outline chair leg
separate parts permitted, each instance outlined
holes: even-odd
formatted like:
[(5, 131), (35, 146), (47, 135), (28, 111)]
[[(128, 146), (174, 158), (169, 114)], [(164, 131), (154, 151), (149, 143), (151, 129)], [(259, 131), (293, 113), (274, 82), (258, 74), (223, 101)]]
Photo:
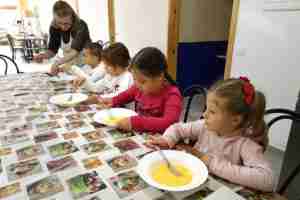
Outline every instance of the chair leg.
[(277, 190), (279, 194), (283, 194), (286, 190), (289, 185), (298, 174), (300, 171), (300, 164), (298, 164), (298, 165), (291, 173), (278, 188)]
[(15, 60), (16, 59), (15, 56), (16, 56), (15, 53), (16, 53), (14, 48), (12, 51), (12, 59)]

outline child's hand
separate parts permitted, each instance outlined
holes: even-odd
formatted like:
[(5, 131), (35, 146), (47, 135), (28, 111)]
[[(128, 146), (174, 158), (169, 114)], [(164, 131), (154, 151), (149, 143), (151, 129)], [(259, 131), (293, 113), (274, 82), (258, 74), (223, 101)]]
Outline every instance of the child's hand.
[(42, 53), (38, 54), (33, 57), (33, 61), (38, 62), (36, 63), (41, 63), (44, 61), (42, 60), (48, 59), (48, 55), (45, 53)]
[(160, 136), (149, 136), (149, 138), (146, 142), (145, 145), (148, 147), (152, 149), (157, 149), (157, 147), (164, 149), (168, 149), (171, 148), (171, 147), (168, 142), (164, 137)]
[(83, 102), (86, 104), (97, 104), (98, 103), (98, 99), (97, 95), (91, 95), (87, 97), (89, 98), (85, 101)]
[(76, 79), (72, 81), (72, 84), (75, 89), (78, 89), (86, 80), (87, 79), (83, 77), (80, 77), (76, 78)]
[(61, 72), (65, 72), (64, 71), (62, 68), (61, 69), (57, 63), (53, 63), (51, 67), (50, 72), (52, 75), (56, 75)]
[(120, 130), (128, 131), (132, 130), (130, 118), (129, 117), (127, 118), (121, 119), (117, 124), (117, 128), (122, 129)]
[(97, 102), (98, 106), (99, 106), (104, 109), (111, 108), (112, 106), (112, 98), (103, 98), (99, 96), (97, 96)]

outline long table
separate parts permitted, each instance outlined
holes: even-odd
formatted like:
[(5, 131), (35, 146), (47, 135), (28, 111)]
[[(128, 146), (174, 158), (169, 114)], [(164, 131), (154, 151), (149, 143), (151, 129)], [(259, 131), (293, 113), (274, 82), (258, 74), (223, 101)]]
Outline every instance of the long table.
[(258, 196), (262, 199), (281, 199), (273, 193), (266, 194), (245, 189), (227, 182), (216, 177), (210, 176), (206, 183), (195, 190), (191, 191), (176, 193), (161, 191), (146, 184), (138, 175), (135, 170), (138, 162), (143, 156), (152, 151), (143, 145), (148, 134), (131, 132), (125, 134), (111, 128), (93, 122), (93, 115), (100, 109), (95, 105), (83, 105), (72, 108), (62, 108), (49, 103), (49, 98), (54, 95), (70, 92), (72, 88), (65, 82), (51, 82), (46, 74), (38, 73), (27, 73), (29, 74), (13, 75), (0, 77), (0, 177), (0, 199), (28, 199), (32, 200), (45, 199), (57, 200), (78, 199), (93, 200), (146, 199), (184, 199), (188, 200), (203, 197), (219, 199), (213, 195), (224, 192), (239, 198), (254, 199), (253, 197)]

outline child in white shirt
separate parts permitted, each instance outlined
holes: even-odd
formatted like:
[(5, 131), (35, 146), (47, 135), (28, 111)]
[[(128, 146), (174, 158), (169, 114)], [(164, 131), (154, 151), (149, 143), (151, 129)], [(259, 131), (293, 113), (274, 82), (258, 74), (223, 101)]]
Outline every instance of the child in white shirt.
[(126, 90), (133, 84), (133, 79), (132, 75), (128, 70), (129, 63), (130, 61), (130, 57), (129, 52), (125, 45), (121, 43), (114, 43), (102, 50), (102, 61), (105, 67), (106, 72), (103, 78), (95, 82), (89, 79), (85, 79), (83, 77), (74, 82), (75, 89), (80, 86), (85, 87), (88, 91), (96, 93), (101, 95), (104, 97), (113, 97)]
[(85, 65), (81, 68), (75, 65), (70, 66), (66, 65), (63, 66), (63, 71), (76, 76), (79, 77), (73, 82), (79, 81), (83, 81), (88, 80), (94, 82), (95, 82), (101, 79), (105, 76), (105, 68), (102, 62), (101, 63), (102, 57), (102, 45), (96, 42), (92, 43), (90, 43), (84, 48), (83, 53), (84, 54), (83, 61)]

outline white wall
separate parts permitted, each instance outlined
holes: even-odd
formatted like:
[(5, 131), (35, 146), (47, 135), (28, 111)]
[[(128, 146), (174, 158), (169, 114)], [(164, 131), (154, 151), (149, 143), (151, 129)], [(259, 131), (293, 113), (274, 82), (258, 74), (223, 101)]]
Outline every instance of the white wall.
[(180, 17), (180, 42), (190, 42), (213, 41), (222, 41), (228, 39), (228, 33), (230, 21), (232, 6), (232, 0), (183, 0), (182, 3)]
[(162, 50), (165, 54), (167, 49), (167, 41), (168, 19), (168, 0), (132, 0), (128, 1), (120, 0), (115, 0), (116, 35), (116, 40), (122, 42), (129, 48), (131, 56), (132, 56), (139, 50), (144, 47), (149, 46), (155, 46)]
[[(240, 5), (240, 13), (238, 23), (236, 39), (233, 56), (232, 76), (246, 75), (250, 77), (255, 85), (265, 93), (268, 102), (266, 107), (280, 107), (294, 109), (298, 92), (300, 88), (300, 80), (299, 76), (300, 72), (300, 58), (299, 54), (300, 50), (300, 11), (263, 12), (263, 1), (259, 0), (241, 0)], [(283, 121), (271, 129), (270, 133), (271, 145), (281, 149), (285, 149), (289, 133), (290, 126), (290, 122)]]
[(79, 0), (79, 12), (80, 18), (84, 20), (88, 25), (90, 33), (91, 39), (94, 41), (100, 40), (107, 41), (109, 40), (108, 21), (108, 6), (107, 4), (108, 0), (88, 0), (88, 2), (85, 0)]

